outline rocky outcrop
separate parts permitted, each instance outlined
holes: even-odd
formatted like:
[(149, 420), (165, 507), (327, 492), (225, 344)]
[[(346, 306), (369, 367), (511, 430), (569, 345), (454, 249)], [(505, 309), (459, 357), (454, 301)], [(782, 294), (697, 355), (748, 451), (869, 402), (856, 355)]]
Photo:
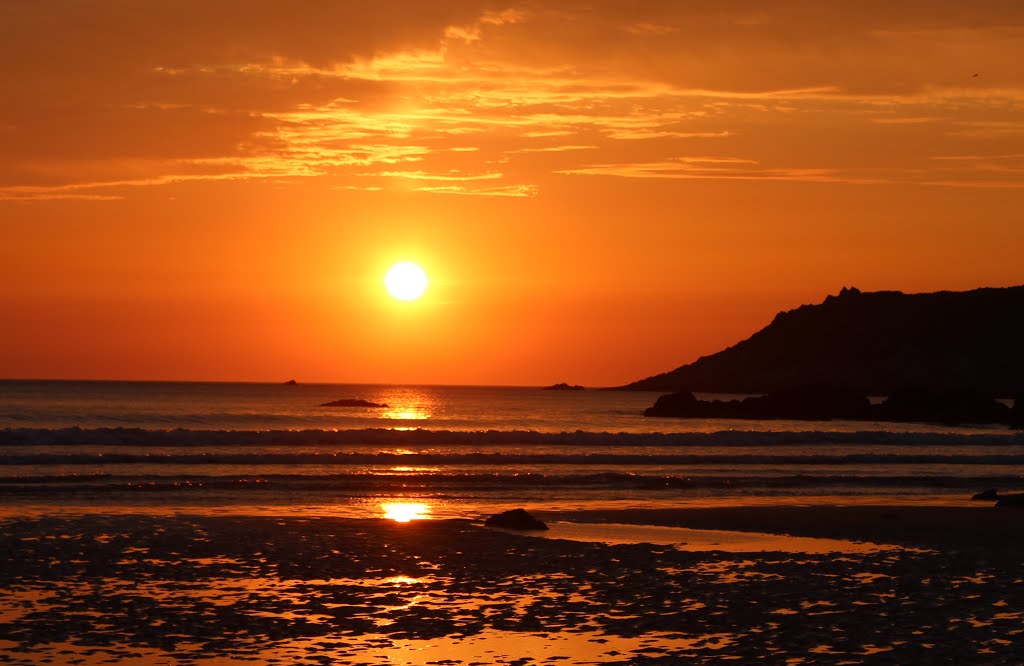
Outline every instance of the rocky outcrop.
[(685, 391), (659, 397), (653, 406), (645, 411), (645, 416), (687, 418), (830, 420), (835, 419), (906, 422), (1005, 424), (1010, 423), (1010, 409), (1004, 404), (990, 397), (971, 391), (944, 391), (915, 389), (897, 391), (880, 404), (872, 406), (867, 397), (853, 390), (823, 386), (806, 386), (738, 400), (699, 401), (691, 392)]
[(807, 386), (739, 400), (721, 401), (700, 401), (687, 391), (660, 397), (654, 406), (645, 411), (645, 416), (665, 416), (711, 418), (769, 419), (828, 420), (835, 418), (852, 419), (864, 418), (869, 414), (870, 404), (866, 397), (853, 391), (821, 386)]
[(1019, 344), (1024, 325), (1024, 286), (956, 292), (941, 292), (909, 295), (898, 292), (866, 292), (848, 288), (816, 305), (807, 305), (777, 314), (771, 324), (738, 344), (684, 366), (622, 387), (629, 390), (688, 391), (764, 394), (813, 384), (849, 387), (867, 395), (888, 395), (904, 387), (921, 386), (941, 390), (970, 390), (999, 397), (1013, 397), (1024, 391), (1024, 345)]
[(563, 391), (580, 391), (585, 390), (585, 387), (578, 385), (572, 385), (565, 383), (557, 383), (552, 385), (544, 387), (544, 390)]
[(531, 531), (540, 531), (549, 529), (547, 525), (542, 521), (534, 517), (525, 510), (521, 508), (517, 508), (490, 516), (485, 522), (485, 526), (516, 530)]
[(341, 399), (320, 404), (321, 407), (359, 407), (382, 408), (387, 408), (389, 404), (383, 403), (377, 403), (370, 401), (357, 398), (349, 398), (345, 399)]
[(931, 389), (904, 389), (895, 391), (884, 402), (873, 409), (873, 419), (881, 421), (950, 423), (1009, 423), (1010, 408), (988, 396), (975, 391), (965, 390), (942, 391)]
[(711, 403), (707, 401), (699, 401), (690, 391), (680, 391), (659, 397), (653, 406), (645, 410), (644, 416), (655, 417), (701, 418), (706, 418), (710, 412)]

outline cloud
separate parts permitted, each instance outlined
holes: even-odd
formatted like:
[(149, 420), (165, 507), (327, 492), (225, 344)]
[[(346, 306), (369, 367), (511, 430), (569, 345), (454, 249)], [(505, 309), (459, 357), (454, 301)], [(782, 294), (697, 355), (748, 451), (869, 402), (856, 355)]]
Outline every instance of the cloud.
[(878, 179), (843, 176), (835, 170), (826, 168), (775, 168), (761, 167), (751, 160), (737, 159), (680, 158), (661, 162), (635, 163), (598, 164), (558, 171), (563, 174), (570, 175), (613, 176), (627, 178), (757, 180), (772, 180), (814, 182), (838, 182), (866, 184), (884, 182)]
[[(0, 166), (0, 190), (8, 199), (118, 189), (243, 179), (327, 179), (328, 186), (366, 189), (354, 179), (375, 174), (399, 181), (484, 179), (497, 182), (491, 196), (527, 196), (521, 183), (564, 174), (613, 175), (635, 178), (764, 178), (810, 182), (988, 182), (998, 170), (929, 159), (937, 151), (986, 151), (986, 141), (1005, 141), (1004, 153), (1024, 148), (1024, 74), (1017, 65), (1024, 40), (1024, 5), (982, 0), (968, 7), (940, 0), (927, 5), (876, 3), (821, 7), (779, 0), (751, 5), (704, 1), (668, 3), (651, 0), (539, 3), (386, 1), (372, 4), (254, 0), (241, 12), (229, 1), (151, 3), (126, 12), (126, 0), (54, 1), (47, 3), (0, 3), (0, 58), (19, 65), (0, 70), (0, 126), (6, 158)], [(692, 150), (718, 158), (718, 163), (677, 157)], [(419, 188), (423, 192), (465, 193), (469, 191)], [(559, 145), (536, 145), (550, 137)]]
[(660, 25), (652, 23), (635, 23), (623, 27), (623, 31), (637, 35), (645, 36), (652, 35), (667, 35), (679, 32), (679, 28), (674, 26), (664, 25)]
[(370, 174), (360, 174), (365, 176), (370, 175), (383, 177), (402, 178), (418, 180), (459, 181), (494, 180), (503, 178), (502, 174), (495, 172), (480, 174), (438, 173), (429, 173), (421, 171), (385, 171), (380, 173)]
[(37, 191), (33, 192), (8, 191), (0, 190), (0, 201), (21, 201), (25, 202), (34, 201), (72, 200), (87, 201), (112, 201), (123, 200), (124, 196), (114, 195), (86, 194), (82, 193)]
[(537, 194), (537, 188), (532, 185), (513, 185), (485, 188), (471, 188), (455, 185), (449, 186), (429, 186), (416, 188), (417, 191), (438, 194), (444, 194), (478, 196), (516, 197), (514, 198), (532, 197)]
[(561, 152), (583, 150), (591, 150), (599, 148), (595, 145), (561, 145), (557, 146), (537, 147), (530, 147), (520, 148), (508, 151), (510, 154), (532, 153)]
[(962, 163), (950, 168), (895, 168), (847, 169), (814, 167), (766, 166), (749, 159), (724, 157), (681, 157), (655, 162), (594, 164), (558, 171), (562, 174), (574, 176), (602, 176), (637, 179), (720, 180), (757, 180), (814, 183), (835, 183), (855, 185), (885, 185), (902, 184), (967, 188), (1024, 188), (1024, 158), (1018, 155), (1003, 156), (954, 156), (931, 158), (935, 160)]
[(481, 40), (486, 29), (493, 26), (500, 26), (523, 22), (529, 16), (524, 10), (517, 8), (509, 8), (499, 11), (484, 11), (480, 18), (469, 25), (451, 25), (446, 28), (444, 34), (445, 38), (459, 40), (466, 42), (476, 42)]

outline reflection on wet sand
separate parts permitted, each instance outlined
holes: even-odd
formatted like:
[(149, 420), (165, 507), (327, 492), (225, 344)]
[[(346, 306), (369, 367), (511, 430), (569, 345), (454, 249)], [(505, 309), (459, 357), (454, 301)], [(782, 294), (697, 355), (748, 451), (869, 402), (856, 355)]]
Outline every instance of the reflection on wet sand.
[(384, 517), (395, 522), (405, 523), (414, 520), (430, 519), (431, 508), (428, 504), (420, 502), (385, 502), (380, 505)]
[(767, 552), (817, 553), (864, 553), (901, 548), (896, 546), (848, 540), (789, 536), (788, 535), (720, 530), (708, 530), (677, 527), (638, 525), (615, 523), (581, 523), (556, 521), (547, 523), (550, 530), (536, 534), (544, 538), (563, 539), (611, 544), (631, 544), (642, 543), (672, 545), (678, 549), (689, 551), (720, 551), (738, 553)]
[(611, 545), (510, 535), (457, 520), (416, 520), (401, 525), (393, 520), (118, 516), (12, 519), (0, 525), (0, 550), (6, 558), (0, 573), (0, 655), (6, 663), (154, 664), (163, 661), (202, 663), (326, 663), (407, 664), (444, 660), (448, 663), (679, 663), (687, 660), (785, 663), (864, 662), (866, 657), (884, 651), (888, 663), (1019, 663), (1024, 602), (1017, 553), (894, 550), (845, 554), (685, 552), (672, 547), (644, 544)]

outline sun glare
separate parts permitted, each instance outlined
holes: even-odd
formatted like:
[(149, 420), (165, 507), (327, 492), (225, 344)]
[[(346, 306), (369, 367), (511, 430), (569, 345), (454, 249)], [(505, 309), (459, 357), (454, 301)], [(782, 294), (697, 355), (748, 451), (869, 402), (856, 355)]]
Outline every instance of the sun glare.
[(423, 269), (415, 263), (406, 261), (393, 265), (388, 271), (384, 280), (387, 291), (393, 298), (404, 301), (411, 301), (420, 298), (426, 290), (428, 285), (428, 278)]
[(399, 522), (409, 522), (413, 520), (425, 519), (429, 517), (430, 508), (427, 504), (421, 503), (402, 503), (385, 503), (380, 505), (385, 518)]

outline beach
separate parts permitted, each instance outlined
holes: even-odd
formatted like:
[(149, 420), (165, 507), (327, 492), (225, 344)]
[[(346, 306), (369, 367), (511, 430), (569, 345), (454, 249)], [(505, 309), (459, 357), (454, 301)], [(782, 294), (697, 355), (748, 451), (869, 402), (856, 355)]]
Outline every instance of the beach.
[[(906, 547), (852, 545), (848, 553), (730, 552), (714, 549), (687, 551), (669, 544), (600, 543), (547, 538), (485, 528), (473, 521), (219, 516), (86, 515), (82, 517), (5, 519), (0, 539), (5, 561), (0, 577), (0, 662), (15, 664), (202, 664), (283, 663), (420, 664), (754, 663), (1015, 664), (1024, 660), (1024, 584), (1020, 572), (1018, 516), (1011, 510), (937, 507), (928, 511), (874, 507), (749, 507), (745, 508), (568, 515), (577, 525), (605, 521), (786, 532), (904, 543)], [(1000, 529), (1015, 539), (1013, 547), (1002, 547)], [(901, 532), (894, 524), (917, 526)]]
[[(1019, 492), (1024, 435), (1001, 428), (925, 424), (645, 419), (641, 413), (650, 396), (614, 391), (548, 391), (518, 387), (422, 387), (126, 382), (8, 382), (0, 390), (0, 663), (33, 665), (450, 664), (1018, 664), (1024, 662), (1021, 511), (968, 499), (985, 488)], [(546, 521), (550, 531), (519, 533), (484, 527), (486, 517), (518, 506)], [(390, 408), (359, 407), (339, 412), (321, 403), (358, 397)]]

